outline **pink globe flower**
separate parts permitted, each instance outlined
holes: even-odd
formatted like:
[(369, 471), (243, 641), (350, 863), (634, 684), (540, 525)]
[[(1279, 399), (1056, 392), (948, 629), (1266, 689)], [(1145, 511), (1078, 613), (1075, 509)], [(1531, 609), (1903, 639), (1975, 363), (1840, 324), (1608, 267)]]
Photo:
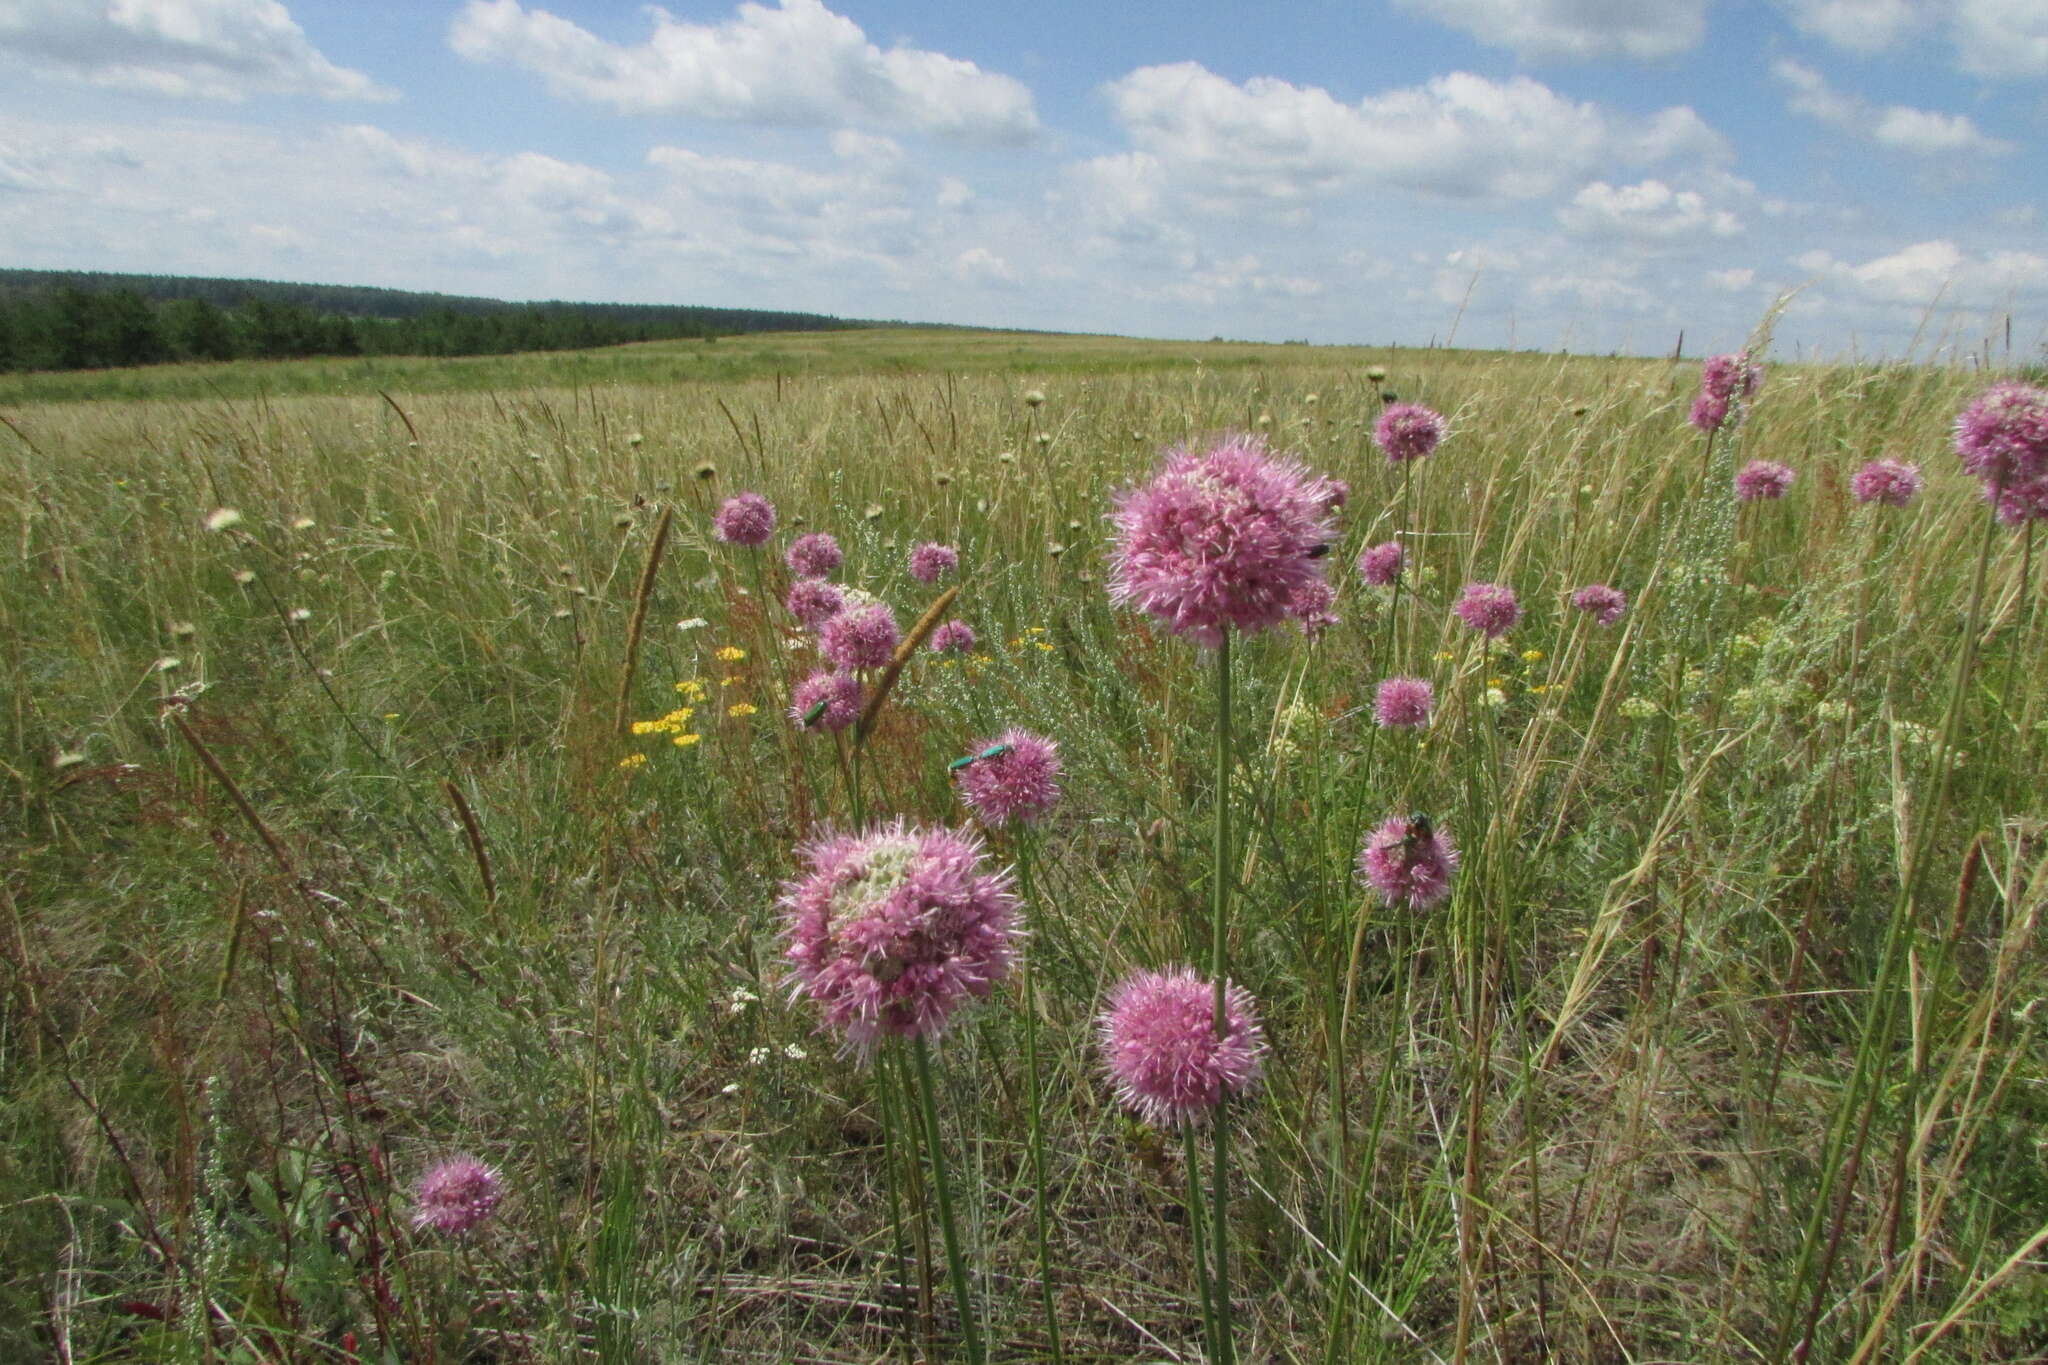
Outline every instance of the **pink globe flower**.
[(963, 654), (970, 653), (976, 645), (976, 634), (968, 623), (956, 619), (944, 622), (934, 630), (928, 641), (928, 646), (933, 652)]
[(2017, 484), (2048, 475), (2048, 391), (2016, 383), (1999, 383), (1983, 392), (1959, 414), (1955, 426), (1955, 450), (1967, 470), (1990, 486)]
[(1389, 541), (1371, 546), (1362, 551), (1357, 561), (1357, 569), (1363, 581), (1369, 585), (1379, 587), (1391, 587), (1396, 583), (1405, 565), (1405, 548), (1399, 541)]
[(958, 552), (954, 547), (936, 542), (927, 542), (917, 545), (911, 552), (909, 558), (909, 573), (920, 583), (933, 584), (957, 569), (959, 560)]
[(900, 631), (892, 611), (883, 603), (843, 610), (825, 622), (820, 631), (820, 651), (828, 661), (845, 670), (870, 670), (886, 666), (893, 656), (900, 639)]
[(1327, 629), (1341, 623), (1341, 618), (1334, 613), (1335, 589), (1324, 579), (1319, 577), (1305, 581), (1298, 590), (1289, 610), (1308, 639), (1315, 640)]
[(1694, 427), (1704, 432), (1712, 432), (1725, 424), (1734, 405), (1752, 398), (1759, 389), (1762, 378), (1762, 367), (1743, 352), (1709, 357), (1702, 366), (1700, 389), (1688, 418)]
[(1904, 508), (1920, 492), (1923, 482), (1921, 471), (1917, 465), (1892, 459), (1876, 459), (1864, 464), (1851, 478), (1851, 492), (1858, 503), (1873, 503)]
[[(1994, 503), (1997, 516), (2007, 524), (2017, 526), (2036, 521), (2048, 521), (2048, 473), (2033, 478), (2022, 480), (1998, 491)], [(1993, 488), (1986, 486), (1987, 499), (1993, 494)]]
[(998, 825), (1012, 822), (1033, 823), (1052, 810), (1060, 798), (1063, 768), (1055, 742), (1021, 729), (1011, 728), (994, 739), (977, 743), (971, 761), (954, 771), (955, 784), (964, 803), (987, 824)]
[(798, 537), (786, 551), (785, 560), (791, 572), (802, 578), (821, 578), (836, 571), (843, 562), (843, 552), (833, 535), (821, 532), (814, 532)]
[(1392, 677), (1379, 682), (1375, 695), (1375, 720), (1381, 728), (1410, 728), (1427, 726), (1431, 719), (1434, 697), (1432, 684), (1424, 679), (1409, 677)]
[(1730, 405), (1726, 399), (1703, 393), (1696, 397), (1691, 407), (1688, 418), (1689, 424), (1701, 432), (1712, 432), (1718, 430), (1726, 421)]
[(1513, 590), (1503, 585), (1484, 582), (1466, 584), (1452, 610), (1469, 627), (1480, 632), (1489, 639), (1503, 634), (1518, 624), (1522, 617), (1522, 611)]
[(1738, 502), (1750, 502), (1782, 499), (1796, 478), (1796, 471), (1780, 463), (1764, 460), (1752, 460), (1735, 475), (1735, 491)]
[(859, 718), (864, 704), (864, 692), (860, 681), (850, 674), (821, 671), (809, 676), (793, 689), (789, 717), (801, 729), (836, 732), (844, 730)]
[(844, 594), (839, 587), (821, 578), (804, 578), (791, 585), (785, 604), (791, 615), (808, 628), (816, 629), (841, 611), (845, 604)]
[(1257, 437), (1232, 436), (1201, 452), (1176, 447), (1152, 482), (1116, 496), (1112, 599), (1152, 614), (1170, 630), (1214, 649), (1229, 629), (1252, 634), (1288, 620), (1304, 583), (1323, 577), (1320, 557), (1332, 536), (1328, 482), (1291, 461), (1275, 458)]
[(1616, 624), (1627, 611), (1627, 598), (1622, 592), (1606, 584), (1592, 584), (1579, 589), (1573, 594), (1572, 603), (1577, 609), (1589, 613), (1600, 626), (1610, 627)]
[(1415, 909), (1426, 909), (1446, 899), (1460, 857), (1448, 834), (1434, 827), (1425, 817), (1395, 817), (1388, 818), (1367, 837), (1358, 860), (1358, 875), (1391, 905), (1405, 904)]
[(1445, 434), (1445, 419), (1438, 413), (1422, 405), (1396, 403), (1385, 408), (1374, 427), (1374, 439), (1391, 464), (1400, 464), (1424, 458), (1433, 453)]
[(776, 509), (768, 499), (754, 492), (743, 492), (723, 502), (714, 518), (714, 531), (717, 538), (724, 542), (750, 548), (761, 546), (769, 540), (777, 523)]
[(942, 1031), (958, 1009), (972, 999), (986, 997), (1010, 968), (1017, 902), (1008, 872), (985, 871), (978, 841), (947, 830), (916, 828), (900, 820), (862, 835), (829, 837), (802, 850), (807, 873), (784, 886), (782, 901), (793, 997), (813, 1000), (827, 1027), (840, 1031), (851, 1051), (868, 1056), (885, 1036), (932, 1036)]
[(1155, 1126), (1182, 1126), (1200, 1121), (1230, 1096), (1245, 1093), (1257, 1082), (1267, 1047), (1252, 998), (1241, 986), (1227, 982), (1224, 997), (1224, 1030), (1219, 1037), (1214, 1021), (1215, 987), (1187, 967), (1168, 971), (1139, 971), (1113, 990), (1097, 1025), (1105, 1068), (1120, 1101)]
[(454, 1236), (468, 1233), (488, 1219), (500, 1204), (504, 1194), (502, 1178), (494, 1168), (469, 1156), (458, 1156), (437, 1163), (426, 1172), (417, 1185), (412, 1221), (416, 1229)]

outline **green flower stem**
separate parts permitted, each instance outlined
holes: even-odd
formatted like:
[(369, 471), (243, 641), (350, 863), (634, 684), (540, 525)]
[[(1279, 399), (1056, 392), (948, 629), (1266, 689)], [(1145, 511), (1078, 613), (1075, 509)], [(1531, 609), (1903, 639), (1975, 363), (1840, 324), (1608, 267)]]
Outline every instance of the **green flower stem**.
[[(1038, 1049), (1037, 1007), (1032, 959), (1027, 955), (1020, 972), (1023, 998), (1025, 1052), (1029, 1095), (1028, 1122), (1034, 1193), (1034, 1229), (1040, 1277), (1040, 1294), (1051, 1359), (1058, 1365), (1064, 1358), (1055, 1300), (1048, 1234), (1048, 1194), (1043, 1130), (1042, 1089)], [(1017, 843), (1017, 863), (1022, 897), (1027, 907), (1034, 909), (1031, 835), (1020, 832)]]
[(912, 1040), (922, 1106), (926, 1140), (952, 1286), (959, 1316), (961, 1332), (971, 1365), (983, 1365), (986, 1355), (975, 1317), (972, 1297), (954, 1214), (947, 1167), (938, 1116), (928, 1043), (921, 1033)]
[[(1232, 757), (1230, 633), (1225, 629), (1216, 652), (1215, 675), (1217, 718), (1215, 761), (1215, 826), (1212, 886), (1211, 964), (1214, 986), (1213, 1025), (1219, 1039), (1228, 1032), (1226, 986), (1228, 971), (1226, 936), (1230, 879), (1230, 824)], [(1215, 1258), (1212, 1288), (1215, 1340), (1212, 1358), (1220, 1365), (1230, 1365), (1235, 1358), (1230, 1297), (1227, 1221), (1228, 1183), (1228, 1121), (1222, 1101), (1213, 1116), (1214, 1160), (1211, 1227)]]

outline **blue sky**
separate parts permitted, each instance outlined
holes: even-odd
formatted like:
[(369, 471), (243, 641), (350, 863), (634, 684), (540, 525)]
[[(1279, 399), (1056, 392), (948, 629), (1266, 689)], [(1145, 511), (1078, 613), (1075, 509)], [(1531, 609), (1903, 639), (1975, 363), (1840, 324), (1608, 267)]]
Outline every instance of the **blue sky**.
[(1173, 336), (1496, 345), (1649, 351), (1732, 348), (1789, 292), (1775, 336), (1780, 354), (1937, 354), (1977, 349), (2012, 316), (2015, 348), (2033, 352), (2048, 328), (2048, 0), (1367, 0), (1361, 3), (968, 5), (907, 0), (679, 0), (662, 8), (581, 0), (0, 0), (0, 264), (329, 281), (483, 294), (792, 308), (859, 316)]

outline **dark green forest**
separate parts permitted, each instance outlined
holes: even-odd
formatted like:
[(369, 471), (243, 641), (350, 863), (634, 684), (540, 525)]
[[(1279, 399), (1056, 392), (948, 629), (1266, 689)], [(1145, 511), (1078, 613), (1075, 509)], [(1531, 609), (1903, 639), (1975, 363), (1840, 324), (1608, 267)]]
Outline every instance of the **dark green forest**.
[(362, 287), (205, 278), (0, 269), (0, 372), (127, 367), (171, 362), (367, 355), (457, 356), (585, 348), (640, 341), (703, 338), (763, 331), (808, 331), (870, 325), (814, 314), (685, 306), (548, 302), (524, 304), (479, 298)]

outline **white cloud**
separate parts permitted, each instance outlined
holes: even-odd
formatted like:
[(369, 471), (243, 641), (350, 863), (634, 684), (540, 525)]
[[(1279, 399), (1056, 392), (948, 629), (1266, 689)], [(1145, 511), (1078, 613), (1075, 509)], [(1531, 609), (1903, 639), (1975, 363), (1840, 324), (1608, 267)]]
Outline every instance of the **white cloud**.
[(1953, 34), (1963, 70), (1982, 76), (2016, 78), (2048, 76), (2048, 7), (2039, 0), (1956, 0), (1953, 22)]
[(984, 247), (976, 246), (961, 252), (954, 258), (953, 273), (961, 279), (998, 282), (1006, 284), (1016, 283), (1017, 274), (1002, 257)]
[(1573, 102), (1526, 76), (1498, 82), (1463, 72), (1344, 104), (1324, 90), (1261, 77), (1236, 84), (1193, 63), (1138, 68), (1104, 89), (1115, 115), (1144, 157), (1094, 162), (1098, 175), (1123, 179), (1127, 198), (1164, 169), (1202, 200), (1286, 203), (1372, 183), (1451, 199), (1492, 200), (1542, 197), (1611, 164), (1638, 165), (1679, 158), (1718, 161), (1726, 155), (1725, 143), (1688, 107), (1667, 108), (1639, 125), (1610, 118), (1592, 103)]
[(2002, 305), (2015, 295), (2048, 296), (2048, 256), (2022, 251), (2000, 251), (1971, 255), (1946, 238), (1912, 244), (1895, 252), (1857, 264), (1838, 259), (1825, 249), (1804, 253), (1794, 262), (1799, 268), (1827, 282), (1844, 287), (1867, 302), (1926, 307), (1938, 301), (1961, 307), (1989, 307)]
[(1771, 74), (1788, 89), (1787, 108), (1844, 132), (1906, 154), (1923, 157), (1984, 157), (2005, 155), (2014, 150), (2011, 143), (1985, 135), (1967, 116), (1893, 105), (1880, 108), (1860, 98), (1836, 91), (1816, 69), (1788, 59), (1774, 62)]
[(1886, 49), (1908, 33), (1932, 21), (1936, 7), (1927, 0), (1778, 0), (1779, 6), (1796, 28), (1840, 47), (1865, 55)]
[(397, 96), (361, 72), (339, 67), (318, 52), (278, 0), (0, 0), (0, 54), (20, 60), (42, 74), (181, 97), (236, 100), (259, 94), (310, 94), (330, 99), (389, 100)]
[(1672, 56), (1696, 46), (1705, 31), (1706, 0), (1397, 0), (1401, 7), (1424, 18), (1465, 31), (1483, 44), (1508, 49), (1525, 58), (1579, 60), (1613, 57), (1650, 60)]
[(679, 113), (709, 119), (803, 126), (864, 124), (999, 141), (1018, 141), (1034, 136), (1039, 127), (1030, 91), (1018, 81), (939, 53), (903, 46), (884, 51), (869, 41), (858, 25), (815, 0), (781, 0), (777, 8), (743, 2), (734, 18), (713, 26), (679, 21), (658, 8), (649, 10), (655, 31), (640, 45), (615, 45), (544, 9), (526, 9), (518, 0), (469, 0), (451, 25), (450, 44), (465, 59), (516, 66), (539, 75), (554, 94), (608, 105), (628, 113)]
[(1660, 180), (1648, 179), (1634, 185), (1617, 187), (1600, 180), (1584, 186), (1556, 216), (1569, 231), (1588, 237), (1620, 237), (1653, 242), (1733, 236), (1744, 230), (1741, 221), (1733, 213), (1709, 208), (1704, 197), (1695, 190), (1675, 190)]
[(1715, 288), (1729, 292), (1741, 292), (1750, 288), (1755, 282), (1756, 272), (1751, 268), (1742, 267), (1707, 272), (1706, 279)]

